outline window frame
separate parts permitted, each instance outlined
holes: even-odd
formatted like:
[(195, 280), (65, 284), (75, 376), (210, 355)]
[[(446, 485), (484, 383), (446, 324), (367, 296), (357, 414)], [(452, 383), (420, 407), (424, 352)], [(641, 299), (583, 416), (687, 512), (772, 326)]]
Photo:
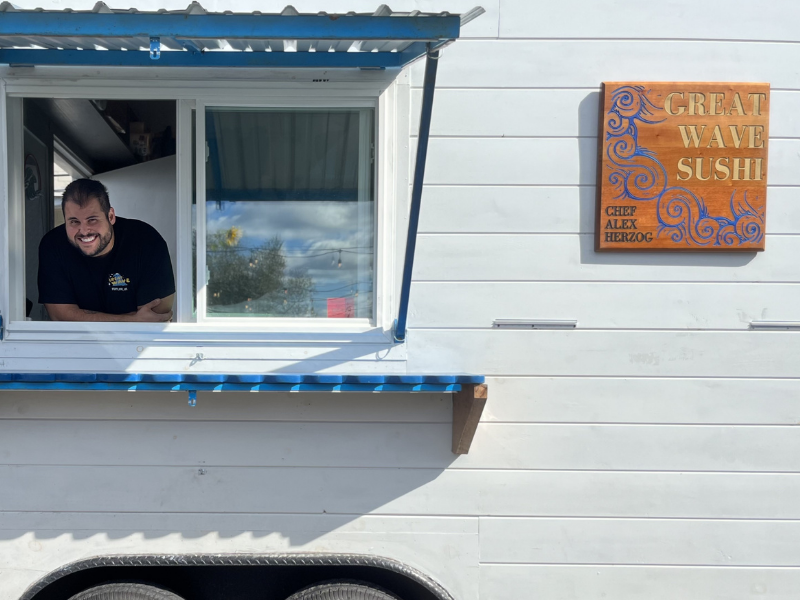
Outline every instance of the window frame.
[[(5, 341), (144, 342), (173, 343), (279, 341), (309, 343), (339, 341), (371, 343), (390, 343), (397, 304), (403, 248), (398, 245), (404, 234), (396, 229), (407, 221), (398, 217), (408, 205), (408, 165), (410, 93), (407, 70), (347, 72), (275, 69), (242, 70), (232, 75), (197, 69), (175, 69), (162, 80), (149, 69), (127, 69), (123, 80), (118, 69), (94, 69), (90, 74), (81, 68), (37, 68), (35, 74), (31, 70), (8, 68), (0, 70), (0, 136), (7, 142), (0, 144), (0, 214), (8, 216), (0, 231), (0, 310), (5, 320)], [(191, 110), (204, 105), (270, 107), (360, 107), (374, 109), (375, 199), (374, 313), (372, 319), (234, 318), (218, 322), (187, 322), (191, 311), (192, 254), (191, 249)], [(20, 198), (21, 170), (14, 162), (22, 146), (21, 121), (22, 97), (90, 98), (175, 101), (177, 121), (176, 198), (178, 248), (185, 248), (173, 260), (178, 291), (188, 288), (189, 293), (178, 294), (176, 315), (184, 321), (165, 324), (62, 322), (25, 322), (23, 300), (24, 285), (24, 234), (22, 206), (11, 198)], [(327, 85), (323, 88), (312, 80), (323, 78)], [(206, 143), (198, 128), (197, 144)]]

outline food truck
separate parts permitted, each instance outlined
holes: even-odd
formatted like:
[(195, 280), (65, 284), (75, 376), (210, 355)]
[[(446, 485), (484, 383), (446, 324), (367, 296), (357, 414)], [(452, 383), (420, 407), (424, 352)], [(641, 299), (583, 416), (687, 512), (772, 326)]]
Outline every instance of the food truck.
[[(0, 4), (0, 598), (12, 600), (680, 600), (796, 598), (800, 587), (800, 436), (800, 336), (800, 233), (799, 4), (790, 0), (668, 3), (502, 0), (400, 0), (388, 6), (359, 0), (197, 2), (137, 0), (131, 4), (19, 0)], [(117, 219), (138, 219), (155, 228), (169, 250), (176, 288), (171, 322), (54, 320), (40, 299), (40, 241), (64, 223), (63, 194), (70, 181), (89, 178), (103, 183)], [(138, 284), (122, 269), (103, 273), (97, 288), (110, 294)]]

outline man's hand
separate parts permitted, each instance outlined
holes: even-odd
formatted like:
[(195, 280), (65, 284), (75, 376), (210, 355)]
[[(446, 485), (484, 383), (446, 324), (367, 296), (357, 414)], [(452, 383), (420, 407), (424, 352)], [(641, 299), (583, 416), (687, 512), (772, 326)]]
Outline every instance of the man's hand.
[(174, 312), (168, 308), (167, 312), (157, 312), (155, 309), (162, 303), (162, 299), (158, 299), (158, 298), (144, 305), (140, 306), (136, 312), (132, 314), (132, 320), (138, 322), (166, 322), (171, 320)]

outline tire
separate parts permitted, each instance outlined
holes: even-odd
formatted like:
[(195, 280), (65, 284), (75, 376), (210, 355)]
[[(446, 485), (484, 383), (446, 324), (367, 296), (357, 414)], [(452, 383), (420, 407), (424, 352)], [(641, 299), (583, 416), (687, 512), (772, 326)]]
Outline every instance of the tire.
[(287, 600), (400, 600), (397, 596), (372, 584), (354, 581), (332, 581), (310, 586), (291, 595)]
[(133, 583), (114, 583), (110, 584), (105, 584), (85, 590), (71, 597), (70, 600), (182, 600), (182, 598), (166, 590), (148, 585)]

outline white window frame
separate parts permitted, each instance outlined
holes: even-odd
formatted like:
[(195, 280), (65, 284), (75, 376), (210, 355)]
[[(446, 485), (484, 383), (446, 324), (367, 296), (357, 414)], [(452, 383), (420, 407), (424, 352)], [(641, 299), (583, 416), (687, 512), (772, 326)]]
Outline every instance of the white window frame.
[[(30, 69), (0, 69), (0, 140), (8, 140), (0, 145), (0, 215), (8, 215), (0, 229), (0, 310), (5, 322), (5, 341), (26, 342), (138, 342), (168, 344), (283, 342), (319, 343), (345, 342), (390, 344), (399, 296), (404, 235), (408, 203), (409, 177), (408, 166), (410, 96), (407, 72), (347, 72), (338, 81), (336, 72), (293, 71), (281, 70), (240, 70), (234, 74), (173, 70), (162, 79), (150, 69), (127, 69), (123, 80), (118, 69), (36, 68), (36, 74)], [(362, 107), (375, 109), (375, 222), (374, 319), (291, 319), (257, 318), (209, 319), (190, 323), (192, 262), (191, 251), (191, 110), (207, 105), (269, 107)], [(177, 296), (176, 311), (182, 322), (164, 324), (60, 322), (25, 322), (22, 302), (24, 286), (24, 217), (21, 204), (10, 199), (21, 197), (21, 168), (9, 162), (22, 155), (21, 105), (25, 97), (89, 98), (175, 101), (177, 114), (177, 239), (180, 250), (174, 260), (177, 290), (190, 290)], [(198, 118), (196, 144), (205, 144)], [(205, 185), (197, 183), (198, 205)], [(326, 88), (311, 82), (315, 79), (326, 79)]]

